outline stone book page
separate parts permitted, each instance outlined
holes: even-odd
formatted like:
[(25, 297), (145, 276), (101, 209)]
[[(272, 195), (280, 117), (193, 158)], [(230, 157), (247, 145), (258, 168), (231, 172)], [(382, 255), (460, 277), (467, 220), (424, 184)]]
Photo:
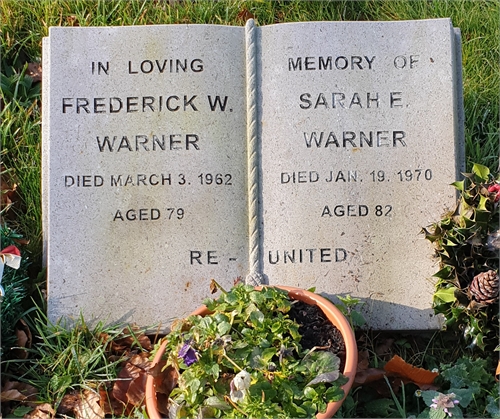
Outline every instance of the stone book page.
[(262, 223), (261, 244), (263, 273), (269, 283), (311, 288), (329, 296), (349, 294), (365, 301), (364, 313), (370, 327), (377, 329), (415, 329), (438, 328), (439, 322), (432, 312), (433, 275), (438, 269), (431, 244), (424, 239), (421, 229), (436, 221), (457, 202), (454, 188), (450, 186), (462, 168), (461, 110), (460, 49), (459, 40), (449, 19), (403, 22), (325, 22), (281, 24), (260, 28), (261, 134), (261, 215)]
[(160, 323), (167, 327), (172, 319), (188, 314), (200, 305), (209, 292), (210, 278), (216, 278), (225, 288), (230, 288), (235, 278), (248, 273), (247, 175), (245, 75), (245, 28), (210, 25), (163, 25), (158, 26), (87, 28), (50, 28), (49, 37), (44, 40), (43, 180), (44, 202), (44, 235), (49, 281), (48, 317), (55, 322), (59, 317), (75, 318), (82, 312), (87, 320), (135, 322), (144, 327)]

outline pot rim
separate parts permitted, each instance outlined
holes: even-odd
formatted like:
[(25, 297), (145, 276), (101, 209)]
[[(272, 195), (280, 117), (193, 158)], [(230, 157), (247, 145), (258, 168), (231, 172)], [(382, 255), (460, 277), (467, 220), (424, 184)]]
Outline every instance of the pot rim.
[[(312, 305), (319, 306), (330, 321), (338, 328), (342, 335), (346, 348), (346, 356), (343, 374), (348, 377), (348, 382), (342, 386), (344, 393), (344, 398), (339, 401), (328, 403), (326, 411), (316, 415), (316, 419), (322, 419), (331, 418), (338, 410), (341, 406), (354, 382), (357, 366), (358, 353), (356, 341), (354, 333), (348, 321), (342, 313), (332, 302), (317, 294), (297, 287), (281, 286), (274, 286), (289, 292), (288, 293), (291, 298), (300, 300)], [(157, 399), (154, 384), (154, 377), (148, 374), (146, 384), (146, 392), (145, 399), (147, 411), (150, 419), (162, 419), (157, 407)], [(160, 346), (152, 362), (153, 367), (160, 361), (165, 351), (168, 342), (165, 339)], [(207, 314), (208, 310), (206, 306), (202, 305), (190, 315), (200, 315)], [(268, 285), (256, 287), (259, 290)]]

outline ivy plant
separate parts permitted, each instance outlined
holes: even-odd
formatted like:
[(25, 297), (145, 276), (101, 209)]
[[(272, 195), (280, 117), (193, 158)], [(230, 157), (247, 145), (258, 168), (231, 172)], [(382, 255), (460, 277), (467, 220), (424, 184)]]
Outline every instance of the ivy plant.
[[(438, 279), (434, 296), (434, 307), (436, 312), (444, 315), (447, 328), (460, 331), (468, 342), (470, 347), (485, 350), (493, 349), (499, 340), (498, 314), (499, 310), (498, 301), (498, 261), (500, 244), (499, 227), (500, 184), (485, 166), (475, 164), (471, 173), (464, 174), (464, 180), (451, 184), (457, 189), (459, 196), (458, 204), (454, 212), (448, 214), (439, 222), (424, 231), (427, 239), (434, 243), (441, 268), (435, 275)], [(477, 287), (473, 283), (483, 279), (483, 283), (479, 284), (481, 289), (486, 288), (486, 292), (490, 292), (489, 299), (485, 297), (483, 301), (474, 297), (473, 292)], [(481, 274), (485, 278), (477, 278)]]

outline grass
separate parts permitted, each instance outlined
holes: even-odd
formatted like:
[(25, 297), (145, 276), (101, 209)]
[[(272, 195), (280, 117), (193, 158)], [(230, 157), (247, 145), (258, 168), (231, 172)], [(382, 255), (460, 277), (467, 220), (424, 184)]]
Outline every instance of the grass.
[[(33, 290), (41, 269), (42, 241), (41, 212), (41, 122), (40, 85), (27, 76), (27, 62), (41, 62), (42, 37), (47, 36), (49, 26), (71, 26), (136, 25), (194, 23), (230, 25), (244, 25), (245, 12), (251, 13), (258, 25), (300, 21), (342, 20), (403, 20), (450, 17), (455, 27), (459, 27), (462, 35), (466, 162), (468, 172), (474, 163), (481, 163), (497, 173), (499, 162), (499, 138), (500, 44), (500, 1), (489, 0), (293, 1), (179, 1), (157, 0), (142, 1), (94, 0), (1, 0), (0, 8), (1, 49), (2, 53), (0, 119), (1, 151), (3, 190), (7, 182), (17, 184), (18, 197), (11, 209), (1, 212), (2, 220), (30, 241), (22, 253), (29, 255), (29, 280), (19, 280), (27, 290)], [(45, 398), (58, 399), (60, 390), (94, 380), (92, 374), (106, 372), (101, 345), (81, 328), (65, 336), (63, 330), (45, 328), (43, 322), (37, 322), (33, 329), (42, 341), (36, 358), (42, 360), (40, 369), (28, 369), (24, 372), (48, 392)], [(471, 354), (470, 350), (456, 343), (455, 337), (441, 332), (430, 336), (397, 335), (391, 350), (415, 365), (432, 368)], [(366, 408), (372, 401), (357, 389), (342, 409), (347, 417), (369, 412)], [(362, 338), (371, 355), (372, 367), (388, 360), (377, 353), (377, 345), (386, 337), (367, 334)], [(406, 407), (397, 397), (389, 395), (379, 407), (387, 416), (396, 415)], [(12, 324), (18, 317), (17, 313), (5, 328), (6, 317), (2, 316), (3, 330), (15, 330)], [(68, 366), (76, 353), (77, 359), (88, 358), (88, 362)], [(51, 376), (64, 377), (61, 382), (50, 382)], [(478, 415), (485, 411), (478, 406), (475, 411)], [(413, 397), (405, 392), (406, 402)], [(94, 365), (91, 371), (81, 369)]]
[[(39, 340), (33, 348), (28, 350), (32, 356), (21, 362), (21, 370), (12, 369), (20, 375), (15, 377), (39, 389), (39, 400), (50, 403), (57, 407), (68, 390), (96, 389), (102, 384), (116, 379), (119, 364), (123, 361), (122, 357), (110, 363), (107, 342), (121, 335), (122, 329), (114, 327), (105, 327), (100, 323), (90, 329), (82, 317), (77, 321), (75, 326), (69, 329), (62, 324), (50, 325), (43, 312), (39, 310), (39, 315), (32, 326)], [(10, 365), (16, 361), (9, 361)], [(107, 340), (102, 340), (104, 335)]]

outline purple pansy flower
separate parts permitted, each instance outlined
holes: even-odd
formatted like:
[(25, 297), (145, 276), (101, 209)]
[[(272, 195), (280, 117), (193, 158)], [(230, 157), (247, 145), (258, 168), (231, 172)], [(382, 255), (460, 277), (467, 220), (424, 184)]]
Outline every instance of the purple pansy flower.
[(178, 354), (178, 358), (183, 358), (184, 362), (188, 367), (194, 363), (198, 361), (195, 350), (192, 348), (190, 340), (187, 340), (180, 350)]

